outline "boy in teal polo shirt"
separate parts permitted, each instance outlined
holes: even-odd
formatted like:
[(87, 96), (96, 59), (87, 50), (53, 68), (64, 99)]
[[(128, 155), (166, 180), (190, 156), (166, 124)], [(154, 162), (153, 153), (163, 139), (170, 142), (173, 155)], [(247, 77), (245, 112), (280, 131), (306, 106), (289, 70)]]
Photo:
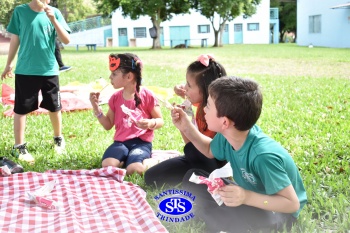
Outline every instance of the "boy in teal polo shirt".
[(61, 102), (58, 77), (59, 71), (54, 53), (55, 49), (55, 40), (57, 36), (65, 44), (69, 43), (69, 36), (70, 30), (62, 15), (58, 9), (47, 5), (51, 0), (43, 0), (44, 5), (36, 0), (32, 0), (30, 3), (17, 6), (14, 11), (7, 29), (12, 34), (7, 62), (6, 66), (1, 76), (1, 80), (9, 77), (13, 77), (12, 71), (13, 67), (12, 63), (19, 48), (15, 72), (15, 90), (14, 121), (14, 130), (15, 144), (12, 151), (12, 154), (22, 160), (29, 162), (34, 162), (32, 155), (28, 153), (24, 137), (26, 122), (26, 114), (38, 109), (38, 94), (41, 90), (43, 99), (39, 106), (48, 110), (54, 133), (54, 144), (56, 152), (60, 153), (64, 151), (65, 143), (62, 134)]
[(306, 192), (299, 171), (292, 158), (281, 145), (263, 133), (259, 127), (255, 125), (261, 114), (263, 98), (257, 83), (252, 80), (233, 77), (225, 77), (212, 82), (209, 88), (209, 94), (208, 103), (205, 109), (207, 123), (210, 130), (218, 132), (216, 136), (212, 139), (200, 134), (191, 124), (182, 110), (176, 107), (172, 112), (172, 119), (175, 126), (207, 157), (230, 162), (233, 172), (233, 178), (236, 184), (229, 184), (220, 188), (218, 192), (224, 204), (219, 206), (207, 191), (207, 186), (203, 184), (195, 184), (188, 181), (193, 173), (200, 176), (209, 177), (208, 173), (202, 170), (194, 169), (187, 172), (183, 180), (183, 188), (196, 196), (195, 205), (195, 213), (200, 219), (204, 220), (208, 229), (213, 232), (218, 231), (237, 232), (282, 230), (284, 228), (290, 229), (292, 225), (297, 219), (301, 210), (307, 201)]

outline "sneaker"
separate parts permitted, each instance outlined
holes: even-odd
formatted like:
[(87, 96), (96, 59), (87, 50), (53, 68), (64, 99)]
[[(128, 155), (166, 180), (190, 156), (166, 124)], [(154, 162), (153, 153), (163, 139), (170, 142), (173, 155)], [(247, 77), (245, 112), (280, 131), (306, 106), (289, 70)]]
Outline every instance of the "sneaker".
[(27, 151), (26, 143), (23, 144), (15, 146), (13, 146), (11, 153), (13, 156), (18, 158), (19, 160), (28, 162), (29, 163), (34, 163), (34, 159), (32, 155)]
[(60, 73), (61, 72), (64, 72), (69, 70), (73, 67), (69, 66), (63, 66), (59, 68)]
[(12, 174), (16, 173), (20, 173), (24, 172), (23, 167), (21, 165), (17, 164), (14, 162), (10, 160), (5, 157), (0, 157), (0, 166), (4, 166), (6, 165), (8, 167)]
[(65, 152), (65, 144), (66, 146), (64, 138), (61, 136), (57, 136), (59, 137), (54, 137), (54, 147), (55, 151), (57, 154), (61, 154)]

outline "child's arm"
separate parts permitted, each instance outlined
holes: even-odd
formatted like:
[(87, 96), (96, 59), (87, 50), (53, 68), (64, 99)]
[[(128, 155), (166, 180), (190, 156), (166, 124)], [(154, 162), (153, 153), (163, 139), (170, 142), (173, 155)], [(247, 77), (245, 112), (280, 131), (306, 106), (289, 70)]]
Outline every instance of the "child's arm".
[(70, 41), (69, 37), (69, 33), (63, 28), (56, 18), (54, 12), (53, 8), (46, 6), (46, 8), (44, 9), (47, 15), (51, 22), (54, 26), (57, 33), (57, 36), (60, 41), (65, 44), (68, 44)]
[(183, 108), (175, 107), (174, 108), (171, 112), (172, 119), (173, 123), (189, 141), (191, 141), (196, 148), (203, 154), (207, 157), (210, 158), (214, 158), (214, 157), (210, 149), (210, 143), (212, 139), (206, 136), (199, 132), (199, 131), (191, 122), (187, 115), (182, 109)]
[(189, 143), (191, 141), (180, 131), (182, 137), (185, 144)]
[(98, 118), (99, 123), (107, 130), (110, 130), (114, 125), (114, 113), (109, 107), (109, 109), (106, 116), (103, 114), (102, 110), (99, 106), (99, 99), (100, 93), (91, 92), (90, 95), (90, 101), (93, 108), (94, 115)]
[(160, 106), (154, 106), (151, 113), (151, 119), (143, 119), (136, 122), (135, 123), (137, 126), (138, 127), (142, 129), (149, 129), (153, 130), (161, 128), (164, 124), (164, 122), (162, 116)]
[(103, 129), (110, 130), (114, 125), (114, 112), (109, 108), (107, 113), (108, 114), (104, 115), (101, 109), (101, 112), (97, 114), (102, 114), (100, 115), (96, 115), (96, 112), (95, 115), (97, 116), (99, 123), (105, 128)]
[(292, 185), (290, 185), (273, 195), (267, 195), (256, 193), (252, 191), (246, 190), (236, 185), (227, 185), (219, 189), (219, 193), (226, 206), (230, 206), (234, 207), (242, 205), (242, 204), (270, 211), (285, 213), (291, 213), (295, 212), (299, 209), (300, 205), (298, 198), (294, 189)]
[(16, 55), (20, 43), (18, 35), (12, 34), (11, 37), (9, 50), (8, 57), (7, 61), (6, 66), (1, 76), (1, 78), (2, 80), (8, 77), (12, 78), (13, 76), (13, 75), (12, 71), (13, 67), (12, 63)]

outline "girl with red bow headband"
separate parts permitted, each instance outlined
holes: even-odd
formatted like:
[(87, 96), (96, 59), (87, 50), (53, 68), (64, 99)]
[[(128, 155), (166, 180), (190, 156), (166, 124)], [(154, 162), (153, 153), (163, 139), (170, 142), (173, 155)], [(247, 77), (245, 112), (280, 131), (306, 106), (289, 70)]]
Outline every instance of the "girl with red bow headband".
[(102, 160), (102, 167), (112, 166), (117, 167), (126, 167), (126, 174), (130, 175), (136, 172), (142, 174), (146, 168), (143, 164), (144, 159), (150, 158), (152, 150), (152, 142), (154, 138), (154, 130), (162, 127), (164, 123), (158, 101), (151, 91), (145, 88), (141, 88), (142, 74), (143, 63), (136, 55), (129, 53), (123, 54), (111, 54), (109, 57), (109, 68), (111, 72), (110, 78), (112, 86), (116, 89), (121, 89), (112, 95), (108, 103), (110, 108), (105, 116), (99, 106), (99, 93), (90, 93), (90, 101), (96, 116), (100, 124), (107, 130), (115, 127), (114, 142), (107, 149), (104, 153)]
[[(201, 133), (209, 137), (213, 138), (216, 134), (209, 130), (204, 117), (205, 116), (204, 109), (207, 103), (208, 93), (208, 87), (211, 82), (221, 77), (226, 76), (226, 72), (224, 68), (220, 63), (216, 62), (213, 55), (207, 54), (209, 55), (200, 55), (197, 60), (193, 62), (188, 66), (186, 74), (186, 85), (181, 85), (175, 86), (174, 90), (176, 94), (184, 98), (197, 108), (195, 118), (192, 122), (196, 125)], [(190, 141), (185, 137), (182, 138), (186, 144), (184, 148), (184, 156), (181, 156), (166, 160), (148, 169), (144, 175), (146, 185), (156, 185), (160, 188), (163, 184), (174, 185), (181, 183), (183, 178), (187, 171), (193, 168), (200, 168), (210, 173), (214, 170), (224, 165), (225, 164), (213, 159), (208, 159), (195, 148), (191, 141)]]

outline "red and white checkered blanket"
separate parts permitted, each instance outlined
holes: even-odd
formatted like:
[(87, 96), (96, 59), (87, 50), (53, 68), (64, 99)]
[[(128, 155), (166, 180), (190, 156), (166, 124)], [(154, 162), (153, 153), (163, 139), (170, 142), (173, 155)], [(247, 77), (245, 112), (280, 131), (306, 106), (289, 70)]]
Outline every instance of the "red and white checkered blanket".
[[(47, 232), (51, 233), (62, 232), (80, 232), (84, 233), (111, 232), (168, 232), (156, 217), (152, 209), (145, 199), (146, 193), (138, 186), (129, 182), (124, 182), (125, 170), (111, 167), (99, 169), (89, 170), (51, 170), (44, 173), (29, 172), (23, 173), (13, 174), (7, 177), (0, 177), (0, 232), (38, 232), (42, 233)], [(61, 208), (51, 210), (38, 206), (35, 202), (28, 200), (27, 191), (32, 193), (54, 179), (57, 182), (54, 188), (46, 197), (62, 204)]]

